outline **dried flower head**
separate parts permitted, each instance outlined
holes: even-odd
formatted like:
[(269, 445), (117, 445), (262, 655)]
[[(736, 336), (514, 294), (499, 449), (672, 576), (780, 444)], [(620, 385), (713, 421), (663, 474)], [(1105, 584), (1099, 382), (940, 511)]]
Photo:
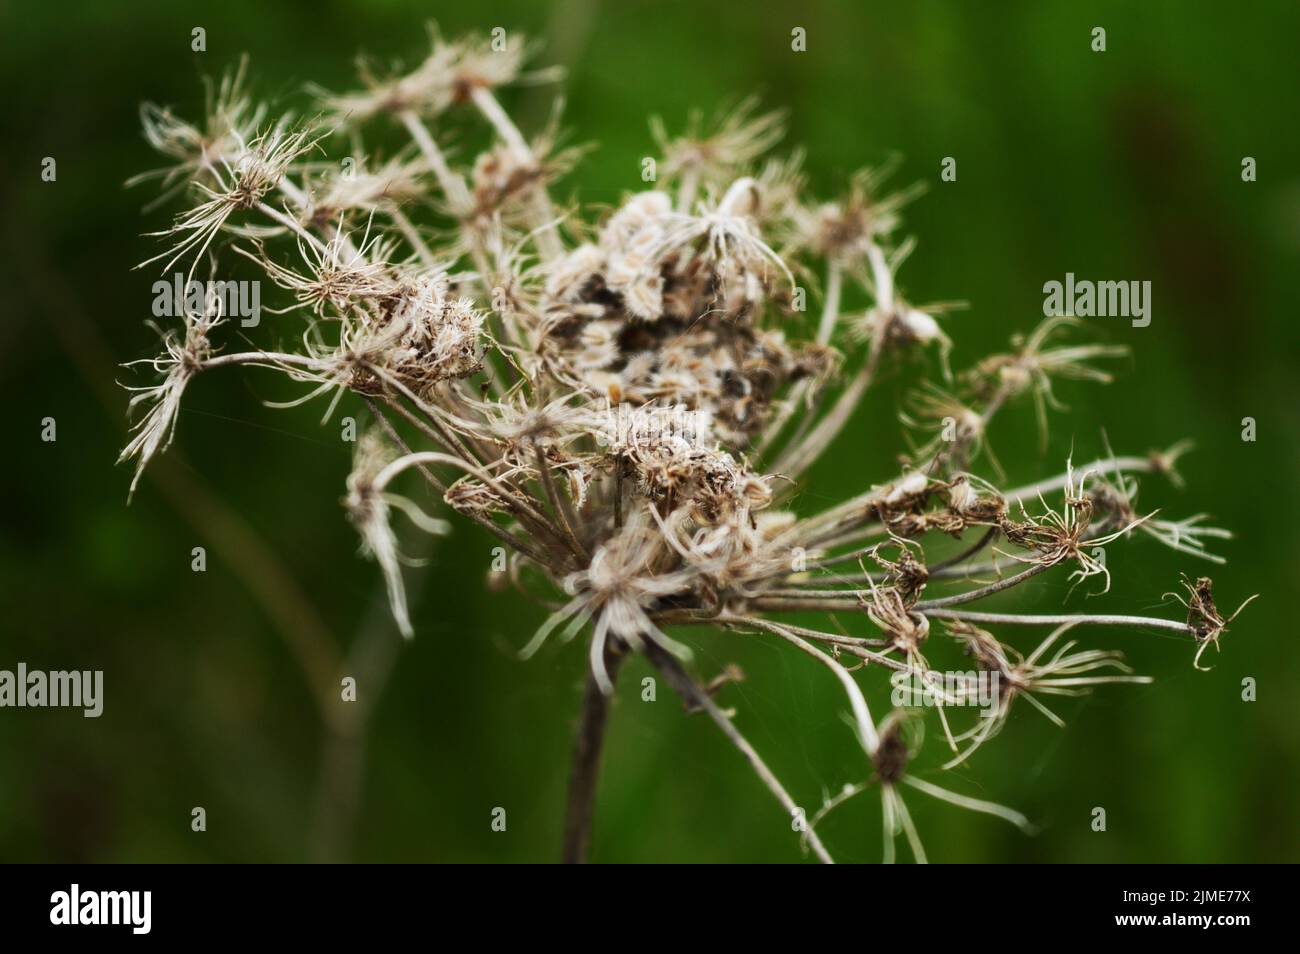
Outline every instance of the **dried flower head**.
[(1231, 623), (1250, 602), (1257, 598), (1258, 593), (1245, 599), (1226, 620), (1217, 609), (1212, 592), (1212, 580), (1208, 577), (1198, 577), (1194, 582), (1183, 573), (1180, 581), (1186, 592), (1186, 596), (1176, 593), (1167, 593), (1164, 597), (1179, 600), (1188, 610), (1187, 623), (1199, 645), (1194, 660), (1194, 667), (1207, 672), (1210, 667), (1200, 667), (1201, 658), (1208, 646), (1213, 645), (1216, 651), (1220, 651), (1219, 639)]
[[(531, 49), (514, 33), (447, 41), (434, 31), (426, 58), (411, 71), (363, 71), (361, 92), (323, 98), (324, 118), (287, 118), (267, 129), (238, 72), (224, 81), (203, 123), (191, 125), (156, 107), (145, 110), (147, 139), (174, 163), (162, 185), (186, 185), (193, 202), (164, 234), (171, 245), (148, 263), (214, 254), (232, 237), (284, 296), (270, 334), (300, 347), (221, 352), (210, 340), (221, 313), (184, 314), (160, 357), (143, 363), (162, 377), (131, 401), (147, 409), (123, 455), (141, 468), (170, 442), (183, 390), (196, 373), (239, 363), (277, 371), (304, 389), (286, 405), (363, 399), (378, 430), (360, 440), (344, 503), (366, 553), (377, 561), (398, 628), (409, 637), (418, 627), (407, 606), (392, 510), (431, 534), (451, 529), (388, 487), (402, 472), (415, 469), (453, 512), (509, 551), (508, 572), (494, 574), (493, 586), (516, 585), (549, 609), (521, 651), (527, 657), (586, 635), (589, 679), (574, 774), (567, 858), (581, 858), (595, 781), (592, 759), (623, 658), (641, 652), (688, 706), (715, 722), (794, 818), (803, 812), (713, 696), (728, 693), (728, 677), (700, 684), (687, 668), (691, 654), (670, 629), (782, 641), (826, 669), (842, 690), (861, 751), (861, 774), (803, 825), (804, 844), (823, 862), (831, 857), (816, 828), (830, 810), (867, 788), (881, 788), (886, 861), (901, 831), (919, 861), (925, 850), (900, 793), (906, 788), (1029, 828), (1020, 813), (921, 780), (913, 771), (925, 715), (901, 708), (874, 722), (860, 683), (880, 673), (924, 680), (956, 765), (1004, 729), (1016, 698), (1061, 721), (1036, 698), (1137, 681), (1114, 651), (1057, 643), (1065, 632), (1122, 627), (1174, 633), (1197, 643), (1196, 663), (1235, 618), (1218, 614), (1206, 579), (1186, 583), (1187, 620), (1079, 613), (1044, 616), (982, 610), (975, 605), (1069, 563), (1071, 582), (1112, 578), (1101, 549), (1141, 532), (1192, 556), (1227, 531), (1136, 512), (1136, 473), (1171, 477), (1182, 446), (1149, 456), (1107, 457), (1015, 489), (975, 472), (1002, 407), (1028, 394), (1044, 436), (1058, 381), (1108, 382), (1097, 363), (1125, 349), (1073, 339), (1079, 322), (1051, 317), (1001, 353), (953, 376), (941, 316), (953, 306), (908, 304), (895, 279), (916, 244), (896, 236), (916, 187), (882, 191), (890, 166), (857, 174), (838, 199), (808, 196), (799, 155), (768, 158), (783, 124), (748, 100), (709, 129), (696, 117), (679, 137), (654, 124), (661, 151), (657, 188), (626, 196), (611, 209), (554, 206), (549, 187), (573, 168), (555, 124), (526, 137), (495, 96), (504, 85), (548, 77), (522, 71)], [(944, 387), (918, 382), (904, 420), (926, 434), (901, 469), (890, 460), (848, 500), (809, 493), (808, 470), (827, 457), (882, 372), (919, 375), (935, 363)], [(411, 141), (391, 157), (369, 154), (361, 169), (305, 157), (345, 127), (354, 147), (376, 122), (394, 123)], [(990, 716), (964, 728), (961, 713), (989, 673), (1002, 679)], [(448, 136), (475, 123), (493, 138), (479, 156), (452, 157)], [(1052, 628), (1027, 656), (1009, 644), (1014, 627)], [(796, 274), (820, 293), (820, 315), (806, 323)], [(947, 679), (934, 663), (949, 653), (979, 668)], [(848, 294), (867, 296), (858, 314), (842, 308)], [(791, 623), (790, 615), (827, 617), (819, 627)], [(940, 619), (953, 640), (931, 638)], [(999, 558), (1025, 567), (1005, 576)]]
[(118, 459), (118, 463), (135, 458), (136, 467), (129, 493), (134, 494), (140, 478), (151, 459), (169, 446), (173, 438), (183, 395), (188, 384), (214, 353), (209, 335), (223, 320), (223, 301), (210, 287), (202, 302), (202, 307), (195, 311), (184, 297), (175, 302), (175, 309), (182, 318), (183, 330), (179, 335), (175, 330), (159, 330), (164, 352), (158, 357), (130, 362), (126, 366), (145, 365), (163, 378), (158, 384), (129, 387), (134, 394), (129, 403), (130, 412), (143, 405), (145, 411), (133, 428), (131, 437)]

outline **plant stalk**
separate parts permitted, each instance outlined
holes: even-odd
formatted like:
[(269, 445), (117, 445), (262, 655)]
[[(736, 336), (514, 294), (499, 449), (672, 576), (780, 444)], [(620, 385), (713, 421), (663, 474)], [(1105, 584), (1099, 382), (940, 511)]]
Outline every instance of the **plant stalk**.
[[(604, 737), (612, 699), (602, 691), (592, 672), (588, 670), (574, 743), (564, 826), (562, 861), (567, 864), (583, 864), (588, 863)], [(625, 655), (625, 650), (607, 645), (605, 652), (605, 668), (611, 682), (615, 682)]]

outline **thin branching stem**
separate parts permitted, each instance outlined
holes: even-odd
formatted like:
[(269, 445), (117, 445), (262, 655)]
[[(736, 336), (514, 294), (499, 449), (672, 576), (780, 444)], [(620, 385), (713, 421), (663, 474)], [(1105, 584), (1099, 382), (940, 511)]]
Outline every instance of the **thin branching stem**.
[[(802, 810), (750, 743), (736, 728), (732, 720), (718, 707), (709, 694), (692, 679), (677, 659), (654, 643), (646, 643), (645, 655), (689, 708), (704, 711), (726, 737), (739, 751), (762, 782), (776, 798), (791, 818), (799, 817)], [(833, 859), (815, 832), (806, 831), (808, 845), (818, 860), (826, 864), (834, 864)]]

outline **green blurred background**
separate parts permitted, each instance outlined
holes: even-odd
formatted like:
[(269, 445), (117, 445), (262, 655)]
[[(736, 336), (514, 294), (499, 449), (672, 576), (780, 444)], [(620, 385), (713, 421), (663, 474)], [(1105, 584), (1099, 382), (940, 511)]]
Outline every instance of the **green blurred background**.
[[(1120, 454), (1196, 439), (1183, 491), (1151, 478), (1140, 501), (1176, 517), (1204, 510), (1238, 532), (1218, 569), (1140, 540), (1109, 550), (1116, 586), (1104, 601), (1067, 594), (1062, 572), (1001, 605), (1177, 615), (1161, 598), (1182, 571), (1212, 573), (1225, 610), (1255, 591), (1264, 594), (1232, 628), (1210, 674), (1191, 670), (1192, 645), (1136, 632), (1092, 631), (1086, 641), (1125, 650), (1154, 686), (1113, 688), (1058, 707), (1070, 725), (1061, 732), (1027, 709), (946, 785), (1020, 808), (1043, 827), (1038, 837), (915, 796), (908, 800), (935, 861), (1297, 861), (1300, 655), (1287, 600), (1297, 595), (1297, 258), (1300, 217), (1296, 3), (650, 3), (225, 2), (5, 4), (0, 13), (6, 105), (0, 123), (5, 290), (0, 379), (11, 429), (0, 474), (0, 667), (104, 669), (105, 715), (90, 721), (74, 710), (0, 710), (0, 861), (555, 860), (585, 653), (575, 644), (521, 664), (511, 653), (541, 621), (541, 608), (483, 586), (492, 542), (462, 523), (412, 579), (417, 640), (401, 646), (379, 584), (339, 506), (350, 455), (317, 406), (275, 412), (260, 402), (286, 396), (281, 382), (257, 371), (213, 373), (190, 388), (175, 444), (127, 507), (128, 470), (112, 466), (123, 440), (124, 401), (114, 364), (152, 353), (150, 274), (129, 270), (157, 248), (142, 232), (163, 226), (167, 213), (140, 214), (148, 191), (123, 189), (125, 178), (158, 163), (140, 136), (136, 106), (147, 99), (198, 112), (201, 74), (217, 74), (247, 51), (258, 92), (300, 103), (303, 82), (348, 89), (357, 51), (412, 62), (424, 52), (423, 21), (435, 16), (448, 34), (503, 25), (547, 40), (542, 62), (566, 64), (567, 122), (576, 140), (598, 143), (567, 184), (584, 201), (609, 202), (637, 187), (652, 113), (679, 129), (686, 115), (754, 92), (790, 113), (789, 145), (805, 144), (814, 191), (829, 198), (854, 168), (901, 152), (899, 182), (931, 182), (906, 219), (921, 244), (900, 279), (913, 300), (969, 299), (948, 325), (961, 367), (1036, 323), (1045, 281), (1064, 277), (1152, 280), (1154, 320), (1148, 329), (1097, 319), (1098, 333), (1133, 350), (1112, 387), (1066, 388), (1044, 457), (1027, 407), (1006, 414), (992, 439), (1014, 485), (1102, 453), (1102, 429)], [(703, 716), (686, 716), (665, 687), (654, 704), (639, 701), (641, 662), (619, 684), (600, 795), (594, 855), (600, 861), (798, 861), (800, 850), (780, 809)], [(750, 676), (720, 698), (803, 805), (865, 774), (830, 675), (786, 647), (724, 634), (691, 634), (705, 676), (734, 661)], [(916, 367), (892, 372), (815, 474), (809, 494), (833, 500), (893, 474), (902, 436), (888, 409), (916, 378)], [(845, 807), (824, 833), (841, 860), (880, 858), (879, 801), (873, 793)], [(545, 119), (549, 90), (508, 90), (503, 98), (529, 128)], [(349, 708), (336, 701), (339, 670), (359, 677), (361, 702)], [(933, 728), (917, 770), (931, 779), (940, 754)], [(958, 182), (938, 182), (941, 157), (958, 159)], [(190, 549), (208, 547), (208, 572), (190, 572)], [(39, 181), (41, 157), (57, 157), (57, 183)], [(191, 27), (206, 27), (208, 52), (190, 52)], [(43, 417), (57, 418), (58, 443), (39, 441)], [(807, 28), (808, 52), (790, 52), (792, 27)], [(1241, 182), (1241, 157), (1257, 158), (1258, 182)], [(1092, 27), (1107, 28), (1108, 51), (1090, 52)], [(207, 832), (190, 831), (191, 807), (207, 809)], [(1092, 807), (1107, 808), (1108, 832), (1090, 830)], [(493, 807), (508, 809), (507, 832), (490, 831)], [(1241, 701), (1243, 678), (1258, 679), (1258, 702)], [(1258, 420), (1258, 441), (1240, 439), (1245, 416)]]

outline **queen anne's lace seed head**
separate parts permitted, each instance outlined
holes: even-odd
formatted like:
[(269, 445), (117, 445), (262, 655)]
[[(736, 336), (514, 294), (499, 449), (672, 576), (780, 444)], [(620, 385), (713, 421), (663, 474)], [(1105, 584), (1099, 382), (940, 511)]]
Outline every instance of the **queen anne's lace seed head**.
[[(525, 137), (496, 97), (503, 87), (547, 75), (526, 70), (530, 47), (512, 31), (450, 42), (433, 32), (427, 57), (409, 71), (363, 70), (359, 92), (317, 95), (324, 117), (267, 124), (237, 71), (220, 86), (197, 125), (155, 106), (143, 111), (147, 140), (173, 164), (156, 177), (194, 200), (167, 232), (166, 265), (217, 253), (231, 236), (280, 294), (264, 344), (223, 351), (213, 338), (223, 322), (219, 296), (163, 333), (163, 355), (142, 363), (159, 377), (130, 402), (143, 412), (122, 455), (142, 468), (170, 444), (184, 390), (199, 371), (241, 363), (284, 372), (302, 391), (286, 405), (322, 401), (327, 419), (342, 400), (376, 423), (360, 440), (343, 503), (367, 553), (378, 565), (399, 630), (414, 633), (392, 515), (398, 511), (427, 533), (451, 529), (390, 488), (399, 475), (416, 470), (447, 506), (508, 554), (492, 585), (517, 586), (549, 606), (524, 655), (586, 635), (592, 691), (612, 692), (621, 658), (636, 650), (736, 741), (739, 730), (711, 700), (727, 678), (699, 689), (679, 663), (691, 654), (667, 629), (711, 624), (788, 643), (832, 672), (846, 696), (866, 778), (827, 799), (804, 833), (809, 848), (828, 858), (814, 829), (827, 812), (869, 787), (880, 788), (887, 859), (901, 831), (919, 860), (925, 856), (901, 792), (906, 788), (1028, 828), (1019, 813), (939, 787), (908, 772), (923, 719), (898, 708), (877, 725), (857, 681), (888, 673), (934, 682), (931, 660), (948, 651), (1002, 681), (987, 716), (964, 722), (963, 705), (979, 693), (968, 673), (932, 692), (943, 737), (960, 763), (1001, 730), (1016, 699), (1059, 721), (1038, 697), (1071, 694), (1114, 682), (1138, 682), (1115, 653), (1058, 641), (1076, 626), (1135, 625), (1180, 634), (1196, 646), (1195, 665), (1234, 620), (1216, 610), (1208, 579), (1185, 580), (1186, 621), (1076, 614), (1024, 656), (1011, 645), (1014, 632), (1044, 620), (975, 608), (985, 598), (1055, 569), (1073, 583), (1111, 579), (1104, 548), (1139, 533), (1189, 557), (1212, 559), (1205, 541), (1228, 537), (1199, 515), (1179, 521), (1137, 510), (1135, 470), (1169, 477), (1183, 445), (1146, 457), (1110, 458), (1010, 491), (980, 473), (1003, 476), (988, 437), (1001, 408), (1031, 401), (1044, 438), (1061, 381), (1109, 382), (1104, 364), (1124, 349), (1077, 340), (1078, 322), (1054, 317), (959, 375), (948, 372), (948, 304), (912, 305), (895, 279), (915, 244), (899, 237), (902, 209), (920, 189), (882, 189), (893, 164), (859, 173), (832, 199), (808, 195), (799, 152), (781, 160), (765, 156), (781, 135), (781, 119), (748, 101), (709, 128), (696, 117), (679, 137), (654, 124), (661, 152), (655, 189), (631, 193), (609, 208), (554, 204), (549, 187), (572, 170), (577, 150), (561, 148), (556, 124)], [(944, 385), (917, 383), (901, 416), (913, 433), (905, 460), (869, 446), (851, 458), (879, 462), (847, 500), (807, 478), (819, 458), (832, 473), (837, 439), (860, 442), (856, 413), (887, 413), (871, 387), (881, 375), (921, 377), (929, 365)], [(474, 124), (493, 138), (477, 156), (448, 150), (447, 129)], [(402, 129), (412, 145), (387, 157), (363, 148), (374, 125), (382, 138)], [(819, 629), (787, 621), (785, 614), (824, 615)], [(761, 771), (787, 808), (794, 802)]]

